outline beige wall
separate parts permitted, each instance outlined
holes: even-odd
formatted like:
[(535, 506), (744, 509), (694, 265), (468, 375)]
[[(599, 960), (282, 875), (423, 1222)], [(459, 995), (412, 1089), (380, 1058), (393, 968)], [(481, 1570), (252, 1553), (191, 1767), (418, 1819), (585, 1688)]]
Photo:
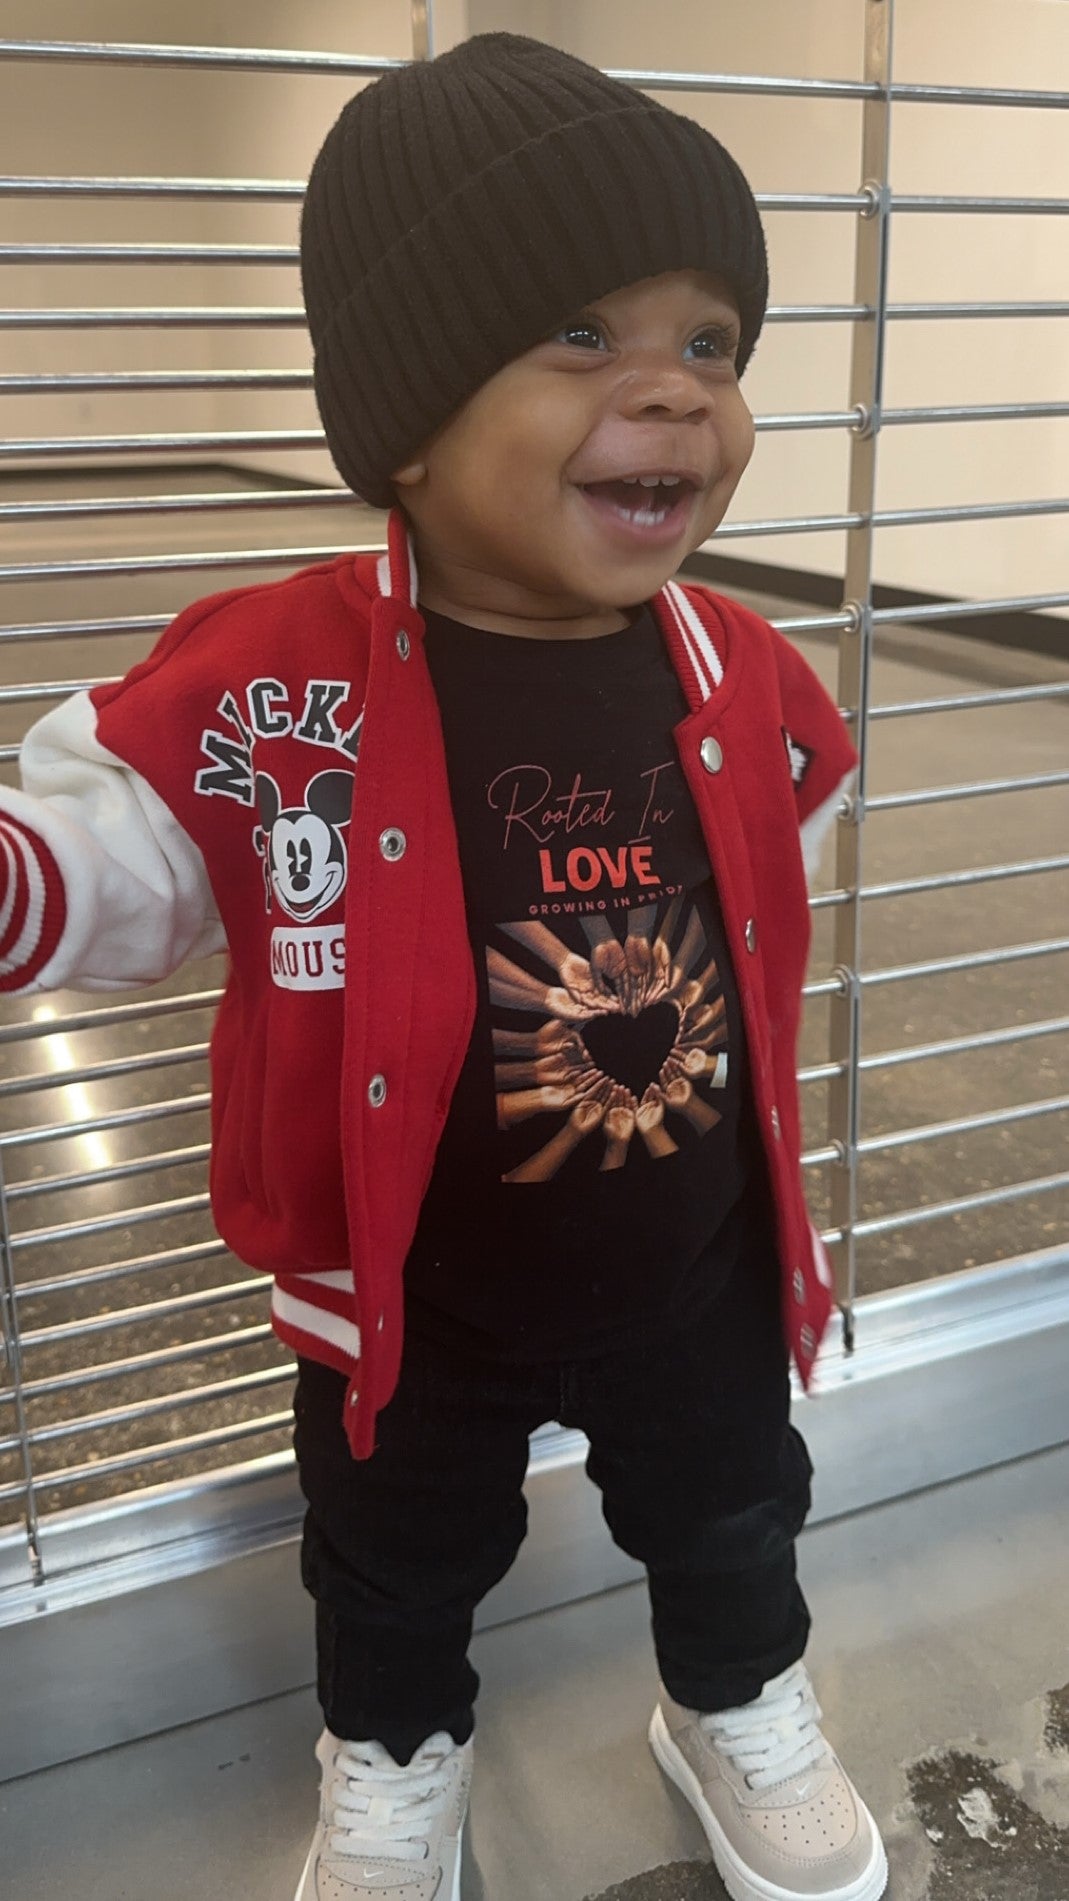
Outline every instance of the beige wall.
[[(303, 178), (325, 128), (353, 87), (348, 80), (0, 64), (0, 121), (5, 127), (3, 170), (35, 172), (146, 172)], [(745, 7), (709, 7), (704, 0), (655, 9), (626, 0), (437, 0), (439, 47), (471, 30), (502, 27), (535, 32), (605, 66), (856, 76), (861, 69), (860, 0), (749, 0)], [(400, 0), (266, 0), (254, 7), (207, 0), (145, 5), (132, 0), (6, 0), (3, 34), (297, 46), (405, 57), (411, 49), (409, 6)], [(1063, 115), (1054, 112), (896, 106), (892, 182), (902, 191), (1067, 196)], [(900, 323), (890, 327), (887, 404), (1051, 399), (1069, 390), (1069, 330), (1063, 320)], [(887, 507), (1069, 493), (1069, 429), (1057, 421), (887, 429), (880, 446), (880, 503)], [(1069, 73), (1069, 5), (1041, 0), (897, 0), (896, 73), (899, 78), (1038, 87)], [(1062, 219), (901, 216), (894, 221), (891, 300), (1069, 297)], [(850, 190), (858, 183), (860, 110), (854, 102), (761, 100), (678, 93), (661, 95), (711, 126), (733, 148), (758, 190)], [(936, 593), (992, 595), (1065, 587), (1065, 519), (1031, 522), (884, 531), (876, 544), (879, 579)], [(315, 426), (310, 398), (289, 393), (275, 397), (27, 398), (11, 404), (10, 433)], [(0, 200), (5, 234), (294, 242), (297, 207), (27, 204)], [(44, 269), (5, 273), (18, 302), (299, 302), (296, 272), (231, 267)], [(7, 340), (12, 368), (306, 365), (304, 334), (191, 332)], [(778, 325), (767, 328), (745, 386), (757, 411), (844, 407), (848, 396), (850, 328), (840, 325)], [(848, 444), (840, 433), (764, 434), (732, 515), (739, 519), (843, 509)], [(850, 300), (854, 225), (850, 214), (769, 214), (774, 302)], [(842, 561), (842, 536), (804, 535), (734, 543), (733, 553), (829, 572)], [(323, 480), (323, 456), (287, 459), (287, 472)]]

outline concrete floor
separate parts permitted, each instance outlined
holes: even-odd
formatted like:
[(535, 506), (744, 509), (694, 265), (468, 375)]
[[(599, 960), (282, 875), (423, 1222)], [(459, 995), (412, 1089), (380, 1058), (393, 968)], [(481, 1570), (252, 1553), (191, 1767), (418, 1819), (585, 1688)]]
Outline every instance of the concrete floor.
[[(891, 1871), (889, 1901), (1069, 1901), (1069, 1638), (1065, 1617), (1069, 1550), (1069, 1452), (1069, 1446), (817, 1528), (802, 1537), (802, 1573), (816, 1619), (810, 1661), (831, 1735), (886, 1833)], [(644, 1739), (655, 1683), (644, 1588), (635, 1586), (498, 1628), (477, 1638), (473, 1655), (483, 1677), (473, 1807), (465, 1853), (464, 1901), (724, 1901), (693, 1814), (659, 1776)], [(14, 1901), (216, 1901), (291, 1901), (314, 1817), (317, 1711), (311, 1691), (300, 1691), (0, 1786), (0, 1887)]]

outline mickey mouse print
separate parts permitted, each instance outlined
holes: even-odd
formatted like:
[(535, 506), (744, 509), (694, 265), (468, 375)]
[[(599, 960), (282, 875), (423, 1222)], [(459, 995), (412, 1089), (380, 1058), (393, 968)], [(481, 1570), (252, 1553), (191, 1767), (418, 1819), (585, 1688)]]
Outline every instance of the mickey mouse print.
[(363, 711), (350, 705), (351, 684), (343, 680), (309, 679), (295, 692), (275, 677), (257, 677), (239, 691), (227, 691), (216, 708), (223, 724), (203, 731), (200, 750), (208, 762), (197, 771), (194, 790), (202, 796), (227, 798), (255, 813), (250, 842), (262, 865), (265, 913), (272, 923), (268, 952), (272, 982), (282, 989), (309, 991), (341, 989), (345, 978), (345, 942), (340, 904), (348, 877), (348, 835)]

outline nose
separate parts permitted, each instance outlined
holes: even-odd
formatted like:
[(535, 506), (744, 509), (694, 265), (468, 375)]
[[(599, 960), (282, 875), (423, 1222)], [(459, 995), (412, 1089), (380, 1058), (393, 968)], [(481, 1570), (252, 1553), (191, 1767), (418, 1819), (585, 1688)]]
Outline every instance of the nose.
[(673, 355), (649, 350), (641, 362), (636, 362), (625, 386), (624, 397), (625, 414), (638, 420), (702, 420), (712, 413), (714, 403), (713, 392), (690, 367)]

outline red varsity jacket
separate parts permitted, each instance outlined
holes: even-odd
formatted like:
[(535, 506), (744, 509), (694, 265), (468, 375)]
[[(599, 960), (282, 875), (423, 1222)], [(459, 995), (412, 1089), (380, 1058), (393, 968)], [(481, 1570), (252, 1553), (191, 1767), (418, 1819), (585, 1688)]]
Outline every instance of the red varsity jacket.
[[(354, 1457), (373, 1451), (376, 1416), (394, 1393), (402, 1355), (402, 1270), (472, 1025), (475, 989), (439, 717), (423, 650), (415, 565), (403, 515), (390, 517), (388, 554), (345, 556), (269, 584), (199, 600), (176, 618), (151, 655), (116, 685), (77, 695), (37, 724), (22, 749), (23, 791), (0, 790), (0, 991), (119, 988), (159, 980), (188, 957), (226, 947), (231, 966), (212, 1041), (212, 1205), (219, 1233), (246, 1264), (275, 1273), (272, 1324), (284, 1342), (348, 1375), (347, 1430)], [(690, 707), (674, 738), (709, 849), (740, 989), (756, 1104), (775, 1203), (786, 1331), (806, 1385), (833, 1302), (828, 1260), (808, 1218), (801, 1186), (796, 1044), (809, 932), (804, 858), (813, 862), (856, 760), (841, 717), (800, 654), (755, 614), (702, 588), (667, 584), (652, 605)]]

